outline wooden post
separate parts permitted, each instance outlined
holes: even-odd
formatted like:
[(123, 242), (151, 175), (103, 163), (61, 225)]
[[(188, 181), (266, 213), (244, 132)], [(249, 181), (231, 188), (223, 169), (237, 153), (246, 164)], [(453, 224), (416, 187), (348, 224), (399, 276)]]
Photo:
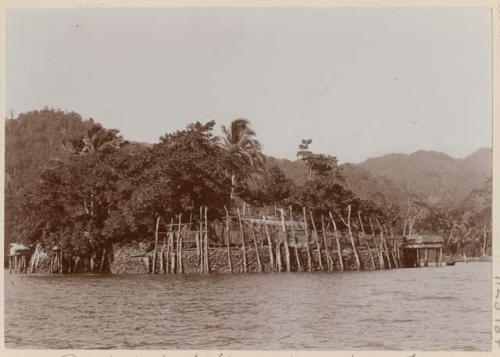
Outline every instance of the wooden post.
[(291, 229), (292, 238), (294, 243), (294, 250), (296, 258), (297, 265), (297, 269), (300, 273), (302, 270), (301, 264), (300, 260), (299, 253), (297, 245), (298, 243), (296, 238), (294, 226), (293, 213), (292, 206), (289, 207), (290, 211)]
[(428, 248), (425, 248), (424, 255), (424, 267), (428, 267)]
[[(60, 258), (59, 273), (62, 274), (63, 272), (63, 253), (62, 248), (59, 253), (60, 254)], [(25, 259), (25, 255), (23, 255), (22, 258), (23, 268), (24, 268), (26, 257)]]
[(239, 208), (237, 208), (237, 212), (240, 230), (241, 239), (242, 243), (243, 257), (243, 267), (245, 274), (247, 271), (247, 267), (246, 250), (243, 227), (240, 213)]
[(175, 273), (177, 264), (176, 261), (176, 253), (175, 236), (173, 220), (173, 217), (171, 221), (170, 236), (170, 273)]
[(200, 206), (199, 219), (199, 238), (198, 236), (199, 242), (199, 255), (200, 273), (204, 272), (205, 265), (204, 260), (204, 238), (203, 229), (204, 225), (203, 220), (204, 215), (203, 212), (203, 208), (204, 207)]
[(164, 257), (165, 243), (166, 242), (164, 242), (160, 251), (160, 273), (165, 273)]
[(344, 220), (340, 214), (339, 216), (343, 223), (347, 226), (350, 239), (353, 251), (355, 256), (358, 271), (361, 267), (361, 265), (359, 256), (357, 251), (352, 233), (351, 226), (351, 206), (349, 203), (348, 208), (348, 212), (347, 221)]
[(399, 257), (398, 252), (396, 239), (393, 233), (393, 231), (392, 226), (389, 227), (390, 233), (390, 235), (392, 239), (392, 255), (394, 263), (396, 268), (399, 268), (400, 266)]
[[(371, 260), (373, 270), (377, 269), (376, 268), (375, 262), (367, 239), (364, 239), (366, 244), (367, 249), (370, 257), (370, 262)], [(358, 209), (358, 219), (360, 224), (361, 230), (363, 234), (363, 238), (365, 238), (365, 234), (366, 235), (360, 211)]]
[(321, 270), (324, 270), (324, 267), (322, 261), (320, 245), (319, 241), (319, 237), (317, 233), (317, 231), (312, 213), (312, 211), (310, 211), (310, 215), (313, 228), (314, 236), (315, 234), (315, 239), (317, 247), (318, 254), (319, 264)]
[(260, 256), (256, 239), (256, 237), (253, 225), (252, 223), (249, 223), (250, 227), (250, 231), (252, 235), (255, 249), (256, 253), (257, 266), (258, 272), (262, 272), (262, 266), (260, 258)]
[(210, 268), (209, 251), (209, 247), (208, 228), (208, 220), (207, 215), (208, 209), (205, 205), (205, 260), (204, 258), (205, 264), (205, 271), (206, 273), (210, 273), (211, 272)]
[(171, 253), (173, 241), (172, 235), (173, 233), (173, 218), (171, 218), (168, 234), (167, 241), (167, 248), (166, 257), (165, 268), (167, 273), (171, 273)]
[(330, 219), (334, 228), (334, 231), (337, 248), (337, 253), (339, 258), (340, 268), (341, 271), (344, 271), (344, 267), (343, 262), (342, 252), (339, 239), (337, 227), (335, 221), (331, 212), (329, 212)]
[(440, 247), (439, 250), (439, 266), (442, 266), (442, 247)]
[(226, 230), (225, 228), (227, 243), (227, 251), (228, 265), (230, 273), (232, 273), (233, 272), (232, 265), (230, 247), (230, 221), (229, 214), (228, 210), (226, 206), (224, 206), (226, 213)]
[(280, 272), (282, 271), (281, 252), (281, 242), (279, 234), (279, 229), (275, 232), (276, 234), (275, 236), (277, 237), (276, 242), (276, 250), (275, 248), (277, 267), (277, 271)]
[(376, 236), (373, 223), (371, 217), (369, 217), (370, 227), (371, 227), (372, 235), (375, 247), (375, 250), (377, 254), (381, 270), (382, 269), (386, 268), (384, 263), (383, 258), (381, 255), (380, 249), (377, 246), (376, 240)]
[(324, 221), (324, 217), (322, 214), (321, 216), (322, 232), (325, 249), (326, 256), (327, 260), (328, 270), (331, 271), (333, 270), (333, 261), (328, 245), (326, 235), (326, 230)]
[(291, 267), (290, 254), (288, 240), (284, 216), (284, 211), (283, 209), (279, 209), (280, 214), (281, 218), (282, 235), (283, 237), (285, 251), (286, 271), (289, 272), (291, 271)]
[(182, 234), (182, 228), (181, 224), (182, 220), (182, 214), (179, 214), (179, 218), (178, 223), (179, 224), (178, 229), (178, 272), (182, 274), (183, 272), (182, 249), (182, 243), (183, 239)]
[(157, 250), (158, 238), (159, 230), (160, 216), (158, 216), (156, 221), (155, 236), (155, 242), (153, 254), (152, 273), (152, 274), (156, 274), (156, 262)]
[(393, 267), (393, 262), (391, 262), (391, 259), (387, 243), (387, 239), (389, 236), (388, 230), (386, 225), (384, 224), (385, 235), (384, 238), (384, 246), (387, 257), (389, 268), (390, 269), (394, 268)]
[(308, 265), (308, 271), (312, 271), (311, 257), (309, 243), (309, 236), (307, 220), (306, 209), (307, 208), (303, 207), (304, 226), (305, 228), (306, 246)]
[(270, 267), (271, 271), (274, 271), (275, 269), (274, 256), (272, 248), (272, 244), (270, 235), (267, 224), (266, 220), (266, 216), (263, 216), (264, 224), (264, 228), (268, 243), (269, 252), (270, 262)]
[[(383, 243), (383, 247), (384, 247), (387, 259), (387, 262), (389, 269), (392, 269), (392, 265), (390, 259), (385, 236), (382, 233), (381, 235), (381, 239)], [(382, 232), (382, 230), (379, 222), (377, 218), (377, 222)], [(385, 226), (384, 225), (386, 232), (387, 234), (387, 230)]]
[(483, 240), (482, 253), (482, 257), (486, 256), (487, 234), (487, 230), (486, 225), (484, 225), (483, 232)]

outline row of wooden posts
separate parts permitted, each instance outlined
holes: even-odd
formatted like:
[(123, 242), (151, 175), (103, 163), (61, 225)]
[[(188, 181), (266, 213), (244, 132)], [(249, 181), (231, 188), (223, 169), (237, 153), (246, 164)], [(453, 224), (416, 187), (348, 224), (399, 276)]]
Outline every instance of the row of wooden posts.
[[(321, 216), (321, 232), (317, 228), (313, 213), (303, 208), (301, 222), (294, 221), (292, 208), (290, 206), (288, 220), (284, 209), (277, 209), (278, 217), (270, 219), (264, 215), (258, 218), (249, 216), (244, 216), (238, 207), (235, 216), (231, 216), (227, 208), (223, 233), (226, 246), (229, 272), (233, 272), (230, 236), (232, 219), (237, 219), (242, 255), (243, 271), (248, 272), (247, 241), (244, 236), (250, 236), (256, 253), (257, 271), (262, 272), (264, 268), (258, 247), (257, 232), (260, 236), (261, 246), (267, 241), (270, 271), (292, 271), (291, 249), (295, 250), (294, 255), (296, 259), (295, 266), (297, 271), (313, 271), (311, 250), (316, 249), (320, 270), (331, 271), (336, 270), (333, 257), (335, 252), (339, 258), (339, 270), (345, 270), (345, 263), (342, 257), (342, 250), (339, 230), (333, 214), (330, 211), (328, 217)], [(193, 235), (200, 273), (210, 273), (209, 254), (209, 234), (207, 214), (208, 207), (200, 207), (198, 227), (194, 227), (191, 215), (188, 223), (183, 223), (181, 213), (176, 217), (176, 221), (172, 218), (169, 224), (158, 216), (156, 221), (155, 240), (152, 261), (151, 273), (184, 273), (184, 267), (182, 257), (183, 244), (186, 237), (185, 231)], [(360, 245), (369, 252), (371, 269), (398, 268), (401, 264), (401, 255), (396, 243), (396, 239), (392, 233), (392, 229), (388, 230), (386, 226), (382, 226), (378, 220), (369, 218), (371, 235), (366, 234), (360, 213), (358, 212), (359, 229), (357, 229)], [(368, 268), (362, 266), (361, 261), (354, 237), (351, 213), (351, 208), (349, 205), (347, 217), (337, 216), (347, 228), (347, 234), (354, 257), (356, 270)], [(307, 265), (303, 266), (299, 258), (297, 234), (295, 226), (304, 228)], [(335, 245), (327, 233), (329, 226), (333, 227)], [(373, 220), (377, 224), (379, 232), (379, 242), (375, 243), (377, 239)], [(389, 235), (392, 239), (392, 249), (389, 249), (387, 242)], [(375, 246), (371, 247), (367, 239), (370, 235)], [(168, 229), (164, 232), (160, 232), (161, 223)], [(160, 248), (160, 234), (164, 234), (163, 243)], [(284, 261), (282, 256), (284, 252)]]
[[(32, 254), (26, 253), (9, 256), (9, 273), (34, 273), (37, 271), (40, 260), (39, 255), (39, 251), (37, 250)], [(50, 256), (49, 273), (63, 273), (63, 254), (62, 250), (55, 250)]]
[(26, 254), (15, 254), (17, 255), (13, 255), (9, 256), (9, 273), (25, 273), (28, 271), (27, 256)]

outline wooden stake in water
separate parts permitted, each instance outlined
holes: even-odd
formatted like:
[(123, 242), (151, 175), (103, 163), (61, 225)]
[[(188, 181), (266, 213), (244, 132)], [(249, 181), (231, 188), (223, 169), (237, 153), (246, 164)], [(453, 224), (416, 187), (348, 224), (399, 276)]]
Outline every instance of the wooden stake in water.
[(305, 229), (306, 247), (308, 263), (308, 271), (312, 271), (311, 257), (309, 243), (309, 236), (307, 220), (306, 209), (304, 206), (303, 209), (304, 225)]
[(312, 211), (310, 211), (311, 222), (313, 229), (314, 234), (317, 247), (318, 257), (319, 262), (319, 266), (321, 270), (324, 270), (324, 267), (322, 261), (321, 251), (320, 247), (319, 238), (315, 224), (313, 216)]
[(204, 255), (203, 242), (204, 238), (203, 233), (203, 207), (200, 206), (200, 225), (199, 229), (198, 238), (200, 242), (199, 249), (199, 255), (200, 261), (199, 259), (200, 265), (200, 273), (203, 273), (205, 269), (205, 262)]
[(178, 267), (177, 271), (182, 274), (183, 272), (182, 252), (182, 214), (179, 214), (178, 223), (178, 247), (177, 251), (178, 255)]
[(337, 253), (339, 257), (340, 269), (342, 271), (344, 271), (344, 267), (342, 253), (339, 237), (337, 228), (336, 223), (331, 212), (329, 212), (330, 219), (334, 228), (334, 231), (337, 248)]
[(382, 257), (385, 249), (385, 252), (387, 260), (387, 265), (389, 269), (391, 269), (391, 265), (388, 254), (387, 248), (385, 244), (385, 240), (382, 227), (378, 219), (376, 219), (376, 221), (380, 231), (380, 249), (382, 253)]
[(247, 267), (246, 248), (245, 243), (243, 226), (240, 213), (239, 208), (237, 208), (237, 214), (239, 223), (241, 239), (242, 243), (243, 257), (243, 269), (246, 274), (247, 271)]
[(270, 263), (270, 267), (271, 271), (275, 271), (275, 267), (274, 256), (273, 252), (272, 243), (268, 227), (266, 220), (266, 216), (263, 216), (264, 224), (264, 228), (267, 239), (269, 251)]
[(158, 216), (156, 221), (155, 236), (155, 242), (153, 254), (152, 273), (152, 274), (156, 274), (156, 260), (157, 252), (158, 238), (159, 230), (160, 216)]
[(251, 233), (253, 238), (254, 246), (256, 254), (257, 266), (258, 272), (262, 272), (262, 266), (259, 252), (257, 242), (255, 233), (254, 228), (252, 223), (249, 223), (249, 229)]
[(322, 214), (321, 216), (322, 232), (325, 249), (325, 251), (327, 259), (328, 270), (331, 271), (333, 270), (333, 259), (330, 253), (329, 246), (328, 248), (326, 229), (324, 220), (324, 216)]
[(348, 230), (348, 232), (351, 243), (352, 248), (355, 256), (357, 268), (358, 270), (362, 267), (361, 266), (360, 260), (354, 240), (351, 227), (351, 205), (348, 205), (348, 212), (347, 221), (343, 219), (343, 218), (340, 214), (339, 216), (343, 223), (347, 226)]
[(289, 207), (290, 211), (291, 229), (292, 238), (294, 243), (294, 248), (296, 259), (297, 265), (297, 269), (299, 272), (302, 271), (301, 263), (300, 260), (299, 253), (297, 245), (298, 244), (295, 233), (293, 215), (292, 206)]
[(205, 272), (210, 273), (210, 269), (209, 252), (209, 248), (208, 229), (208, 220), (207, 215), (208, 209), (205, 205)]
[(231, 255), (230, 248), (230, 219), (228, 210), (226, 206), (224, 206), (224, 207), (226, 214), (226, 222), (225, 229), (227, 244), (227, 253), (228, 265), (230, 273), (232, 273), (233, 272), (232, 267)]
[(384, 263), (383, 258), (379, 249), (377, 246), (376, 239), (376, 235), (371, 217), (369, 217), (369, 221), (372, 233), (372, 237), (374, 242), (375, 247), (375, 251), (377, 255), (379, 261), (380, 269), (384, 269)]
[(277, 267), (277, 271), (280, 272), (282, 271), (281, 252), (281, 242), (279, 233), (279, 229), (276, 230), (275, 235), (277, 237), (276, 242), (276, 250), (275, 248)]
[(282, 232), (284, 243), (285, 251), (286, 267), (286, 271), (289, 272), (291, 271), (290, 256), (289, 246), (288, 241), (284, 216), (284, 210), (280, 209), (281, 220)]
[[(364, 239), (370, 258), (370, 262), (371, 260), (373, 270), (377, 269), (376, 268), (375, 262), (373, 256), (370, 246), (367, 239)], [(366, 234), (361, 216), (361, 213), (358, 209), (358, 218), (363, 235), (363, 238), (365, 238)]]

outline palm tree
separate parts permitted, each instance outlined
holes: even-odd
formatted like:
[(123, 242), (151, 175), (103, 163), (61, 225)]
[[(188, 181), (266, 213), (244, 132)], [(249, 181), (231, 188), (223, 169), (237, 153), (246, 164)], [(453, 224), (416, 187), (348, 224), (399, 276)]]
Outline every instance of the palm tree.
[[(91, 119), (86, 122), (86, 129), (84, 135), (76, 139), (64, 140), (62, 143), (63, 147), (68, 154), (71, 160), (77, 160), (80, 158), (89, 159), (93, 159), (97, 158), (96, 154), (110, 151), (121, 148), (126, 142), (119, 134), (119, 131), (114, 129), (106, 129)], [(90, 188), (89, 204), (85, 199), (84, 204), (85, 210), (90, 217), (94, 218), (94, 208), (95, 194), (94, 190)], [(60, 164), (64, 163), (57, 158), (54, 162)], [(111, 170), (115, 171), (112, 167)]]
[(240, 118), (232, 121), (228, 127), (222, 126), (223, 135), (223, 147), (228, 152), (231, 162), (231, 199), (233, 199), (237, 179), (241, 179), (245, 176), (251, 176), (263, 170), (265, 158), (261, 151), (261, 144), (255, 138), (255, 132), (250, 126), (249, 120)]
[(95, 122), (91, 119), (87, 125), (85, 134), (82, 138), (71, 140), (63, 140), (63, 148), (72, 156), (91, 155), (100, 152), (121, 147), (124, 143), (123, 138), (119, 135), (119, 131), (114, 129), (106, 129), (99, 124)]

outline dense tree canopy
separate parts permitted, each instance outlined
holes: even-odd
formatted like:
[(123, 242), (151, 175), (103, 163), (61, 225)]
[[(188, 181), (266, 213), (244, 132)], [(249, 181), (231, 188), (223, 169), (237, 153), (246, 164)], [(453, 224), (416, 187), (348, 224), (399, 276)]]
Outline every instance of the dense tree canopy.
[(404, 225), (411, 223), (414, 232), (440, 234), (446, 237), (450, 247), (456, 250), (463, 248), (485, 251), (485, 235), (491, 236), (491, 180), (485, 182), (484, 187), (472, 191), (458, 207), (452, 207), (430, 203), (414, 195), (400, 191), (388, 182), (375, 179), (364, 171), (351, 165), (338, 165), (337, 157), (311, 152), (312, 139), (304, 140), (299, 144), (296, 162), (264, 157), (255, 133), (247, 119), (236, 119), (218, 136), (214, 134), (215, 121), (192, 123), (184, 129), (162, 135), (158, 143), (151, 145), (126, 142), (116, 130), (106, 129), (92, 119), (84, 120), (77, 114), (49, 109), (20, 114), (17, 119), (7, 120), (6, 133), (6, 179), (5, 194), (6, 216), (6, 242), (15, 241), (30, 243), (42, 242), (48, 246), (59, 245), (69, 254), (86, 255), (113, 242), (151, 238), (156, 216), (171, 217), (180, 213), (186, 218), (193, 217), (201, 206), (209, 206), (209, 219), (213, 221), (225, 215), (226, 208), (235, 208), (244, 202), (257, 206), (291, 206), (298, 215), (305, 206), (319, 216), (332, 213), (337, 217), (346, 217), (349, 208), (353, 217), (359, 216), (361, 222), (372, 218), (402, 234)]

